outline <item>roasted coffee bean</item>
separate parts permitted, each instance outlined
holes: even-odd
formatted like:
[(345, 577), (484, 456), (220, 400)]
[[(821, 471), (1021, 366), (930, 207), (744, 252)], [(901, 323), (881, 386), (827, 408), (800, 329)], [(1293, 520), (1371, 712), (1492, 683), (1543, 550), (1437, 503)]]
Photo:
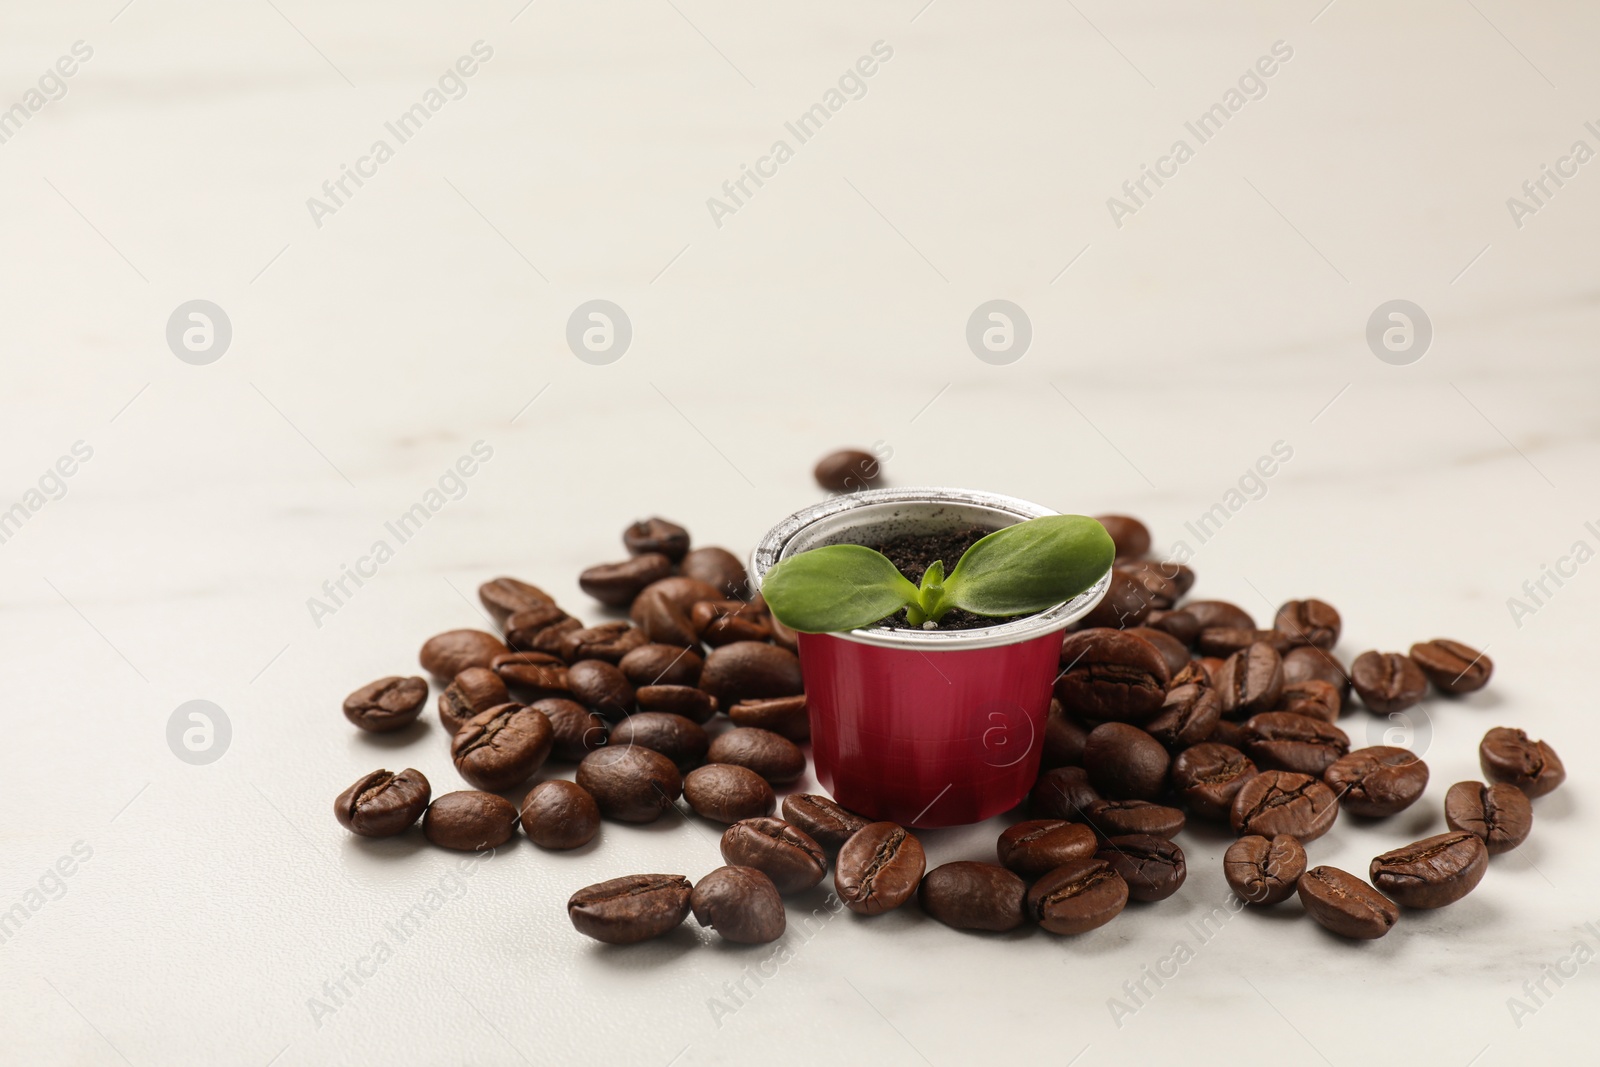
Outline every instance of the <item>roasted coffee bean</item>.
[(702, 656), (691, 650), (664, 644), (645, 644), (628, 652), (619, 662), (618, 666), (628, 681), (637, 687), (662, 685), (675, 686), (697, 686), (703, 662)]
[(1483, 840), (1471, 831), (1453, 831), (1435, 835), (1377, 856), (1371, 862), (1369, 876), (1375, 888), (1403, 907), (1425, 909), (1443, 907), (1460, 899), (1478, 885), (1487, 869), (1488, 853)]
[(428, 683), (420, 677), (389, 676), (368, 684), (350, 694), (343, 702), (343, 713), (350, 722), (364, 730), (372, 732), (386, 732), (403, 728), (416, 720), (428, 697)]
[(1281, 658), (1278, 652), (1268, 644), (1257, 642), (1227, 658), (1215, 676), (1215, 686), (1221, 700), (1222, 714), (1227, 717), (1243, 719), (1272, 708), (1281, 697), (1284, 683)]
[(1393, 927), (1400, 917), (1397, 905), (1361, 879), (1343, 870), (1329, 866), (1319, 866), (1306, 872), (1300, 879), (1297, 886), (1299, 896), (1306, 913), (1323, 927), (1334, 933), (1348, 938), (1368, 940), (1381, 937)]
[(1186, 748), (1173, 759), (1169, 777), (1173, 788), (1180, 794), (1192, 813), (1206, 819), (1225, 820), (1230, 816), (1234, 799), (1246, 783), (1259, 773), (1256, 764), (1235, 747), (1221, 743), (1208, 741)]
[(1084, 752), (1084, 765), (1091, 783), (1100, 794), (1111, 799), (1153, 799), (1159, 795), (1165, 783), (1170, 757), (1159, 741), (1138, 727), (1118, 722), (1100, 724), (1089, 733)]
[(1219, 721), (1208, 740), (1215, 743), (1224, 744), (1241, 751), (1245, 741), (1245, 731), (1242, 723), (1226, 719)]
[(481, 711), (510, 701), (508, 688), (499, 675), (489, 668), (470, 668), (459, 674), (440, 696), (437, 704), (440, 722), (451, 737), (469, 719)]
[(1305, 849), (1294, 836), (1280, 834), (1270, 839), (1257, 835), (1241, 837), (1227, 848), (1224, 858), (1224, 877), (1236, 895), (1248, 905), (1270, 906), (1292, 897), (1306, 869), (1307, 861)]
[[(580, 620), (571, 617), (543, 627), (529, 637), (525, 630), (514, 630), (507, 638), (517, 650), (533, 652), (555, 656), (565, 662), (569, 659), (568, 642), (574, 635), (586, 629)], [(525, 616), (520, 613), (508, 621), (522, 620)]]
[(1447, 824), (1452, 830), (1471, 832), (1483, 840), (1490, 856), (1510, 851), (1523, 844), (1531, 831), (1533, 812), (1531, 802), (1521, 790), (1508, 783), (1487, 785), (1473, 780), (1454, 784), (1445, 795), (1445, 812)]
[(490, 667), (496, 657), (509, 651), (500, 639), (486, 632), (468, 629), (461, 629), (444, 632), (428, 639), (421, 648), (419, 659), (421, 666), (433, 676), (447, 683), (464, 670), (473, 667)]
[(1369, 709), (1380, 714), (1402, 711), (1417, 704), (1425, 695), (1427, 690), (1426, 676), (1410, 658), (1402, 654), (1368, 651), (1359, 656), (1351, 665), (1351, 684)]
[(1209, 628), (1256, 629), (1255, 620), (1240, 607), (1230, 602), (1219, 600), (1199, 600), (1186, 603), (1182, 609), (1197, 619), (1202, 631)]
[(1349, 752), (1350, 738), (1337, 726), (1316, 718), (1285, 712), (1262, 712), (1245, 721), (1245, 753), (1259, 766), (1270, 769), (1294, 771), (1319, 777)]
[(1192, 590), (1196, 580), (1196, 575), (1192, 568), (1181, 562), (1169, 560), (1160, 564), (1164, 569), (1164, 573), (1168, 574), (1177, 585), (1180, 597), (1185, 596)]
[(1061, 820), (1039, 819), (1021, 822), (1010, 827), (1000, 835), (997, 844), (997, 857), (1001, 865), (1026, 878), (1036, 877), (1067, 863), (1092, 857), (1099, 846), (1099, 839), (1088, 825)]
[(754, 642), (736, 642), (713, 650), (706, 659), (699, 686), (712, 695), (725, 708), (746, 700), (793, 696), (803, 693), (803, 684), (798, 657), (793, 653), (771, 645)]
[(1286, 833), (1305, 844), (1321, 836), (1333, 825), (1338, 813), (1338, 803), (1334, 794), (1323, 782), (1306, 774), (1268, 769), (1247, 781), (1235, 796), (1230, 817), (1232, 827), (1239, 835), (1254, 834), (1271, 837)]
[(1087, 730), (1067, 716), (1059, 699), (1052, 697), (1045, 726), (1041, 757), (1041, 768), (1047, 770), (1055, 767), (1081, 765)]
[(920, 841), (906, 829), (892, 822), (882, 821), (868, 824), (851, 837), (841, 848), (836, 862), (835, 885), (837, 894), (847, 907), (858, 914), (875, 915), (899, 907), (914, 893), (925, 871), (926, 857)]
[(653, 583), (672, 575), (674, 565), (672, 560), (660, 553), (643, 553), (622, 562), (594, 565), (579, 573), (578, 583), (581, 589), (600, 603), (614, 607), (628, 607), (640, 592)]
[(556, 652), (569, 663), (593, 659), (616, 665), (629, 652), (648, 643), (644, 632), (627, 623), (616, 621), (563, 633)]
[(1194, 644), (1195, 651), (1200, 654), (1225, 658), (1244, 650), (1257, 643), (1267, 645), (1282, 656), (1295, 646), (1286, 635), (1274, 630), (1216, 627), (1211, 627), (1201, 630)]
[(1302, 600), (1289, 600), (1278, 609), (1273, 628), (1288, 636), (1295, 645), (1306, 645), (1329, 650), (1337, 643), (1341, 630), (1341, 616), (1335, 608), (1320, 600), (1310, 598)]
[(1145, 902), (1164, 900), (1176, 893), (1186, 879), (1186, 864), (1182, 849), (1166, 838), (1148, 835), (1127, 835), (1109, 838), (1096, 854), (1096, 858), (1105, 861), (1122, 877), (1128, 888), (1130, 899)]
[(810, 724), (806, 698), (803, 694), (795, 696), (743, 701), (728, 708), (728, 716), (736, 725), (763, 728), (795, 742), (810, 740)]
[(659, 712), (641, 712), (623, 719), (612, 728), (609, 738), (610, 746), (637, 745), (660, 753), (671, 759), (681, 771), (696, 766), (705, 760), (710, 742), (705, 730), (701, 726), (682, 716)]
[(1046, 874), (1033, 885), (1025, 899), (1029, 915), (1044, 929), (1054, 934), (1069, 935), (1084, 933), (1107, 923), (1122, 911), (1129, 897), (1128, 885), (1109, 863), (1097, 857), (1069, 862)]
[(1005, 868), (987, 863), (962, 861), (948, 863), (929, 871), (919, 884), (918, 897), (922, 910), (936, 920), (955, 929), (1002, 932), (1014, 929), (1025, 921), (1024, 905), (1027, 887), (1021, 878)]
[(1193, 586), (1194, 572), (1184, 564), (1173, 561), (1162, 561), (1148, 558), (1140, 560), (1118, 560), (1115, 566), (1142, 584), (1151, 595), (1159, 611), (1168, 610)]
[(583, 628), (583, 624), (555, 605), (551, 604), (517, 612), (505, 620), (505, 641), (512, 650), (557, 654), (566, 635)]
[(1168, 692), (1185, 685), (1193, 685), (1209, 689), (1214, 688), (1210, 671), (1204, 659), (1192, 659), (1180, 671), (1173, 675), (1169, 685)]
[(543, 589), (514, 578), (500, 577), (484, 583), (478, 589), (479, 599), (498, 625), (504, 626), (511, 616), (519, 612), (545, 606), (554, 606), (554, 601)]
[(577, 931), (607, 944), (633, 944), (663, 935), (680, 925), (690, 912), (692, 887), (689, 880), (682, 875), (644, 874), (613, 879), (589, 886), (572, 895), (567, 904), (569, 919)]
[(1151, 537), (1147, 527), (1138, 519), (1126, 515), (1107, 514), (1096, 516), (1096, 520), (1104, 527), (1114, 542), (1116, 558), (1120, 560), (1136, 560), (1148, 555), (1151, 545)]
[(693, 769), (684, 777), (683, 796), (695, 813), (714, 821), (730, 824), (747, 819), (772, 815), (776, 802), (774, 792), (768, 783), (753, 771), (734, 765), (713, 763)]
[(552, 758), (569, 762), (579, 762), (590, 752), (607, 745), (609, 729), (605, 721), (583, 706), (571, 700), (562, 698), (547, 698), (529, 706), (543, 713), (550, 722), (552, 730)]
[(1128, 630), (1131, 635), (1136, 636), (1150, 643), (1162, 656), (1168, 667), (1169, 676), (1175, 676), (1191, 662), (1188, 648), (1176, 638), (1161, 630), (1145, 627), (1135, 627)]
[(1197, 618), (1184, 609), (1167, 611), (1153, 611), (1147, 618), (1145, 623), (1147, 627), (1167, 633), (1187, 646), (1192, 648), (1201, 631), (1201, 625)]
[(782, 806), (783, 818), (809, 835), (827, 850), (836, 851), (857, 831), (872, 821), (843, 808), (830, 798), (815, 794), (790, 794), (784, 798)]
[(564, 661), (557, 656), (539, 652), (506, 652), (493, 658), (490, 665), (494, 671), (508, 686), (528, 694), (566, 693), (569, 688), (568, 670)]
[(1170, 676), (1165, 660), (1153, 645), (1123, 631), (1096, 627), (1073, 633), (1064, 640), (1061, 662), (1064, 670), (1055, 683), (1055, 693), (1069, 713), (1083, 718), (1139, 723), (1156, 716), (1164, 700)]
[(713, 648), (739, 641), (767, 641), (771, 635), (770, 621), (765, 614), (743, 600), (698, 601), (690, 610), (690, 622), (701, 642)]
[(637, 704), (642, 710), (668, 712), (681, 715), (695, 722), (703, 724), (711, 719), (718, 709), (717, 700), (699, 688), (677, 685), (653, 685), (639, 688), (635, 693)]
[(1350, 688), (1350, 679), (1347, 671), (1332, 652), (1311, 646), (1303, 646), (1292, 650), (1283, 657), (1283, 675), (1286, 686), (1309, 680), (1320, 680), (1333, 686), (1339, 695), (1341, 706), (1347, 701)]
[(523, 830), (534, 843), (546, 849), (565, 850), (581, 847), (593, 839), (599, 829), (601, 816), (598, 805), (588, 792), (573, 782), (562, 780), (550, 780), (537, 784), (524, 799), (520, 819)]
[(742, 599), (749, 595), (748, 576), (745, 567), (734, 554), (722, 547), (702, 547), (689, 552), (680, 563), (680, 573), (686, 577), (704, 582), (718, 589), (720, 596)]
[(568, 688), (573, 699), (610, 718), (615, 718), (631, 713), (635, 702), (635, 689), (618, 667), (602, 660), (579, 660), (567, 668)]
[(1069, 766), (1046, 771), (1037, 780), (1029, 796), (1029, 811), (1037, 819), (1054, 819), (1083, 822), (1089, 809), (1103, 799), (1089, 782), (1087, 771), (1083, 767)]
[(873, 487), (879, 480), (881, 473), (879, 461), (872, 453), (854, 449), (846, 449), (830, 453), (819, 460), (813, 471), (814, 480), (822, 489), (836, 493), (847, 493)]
[(710, 762), (732, 764), (749, 768), (773, 784), (783, 784), (797, 780), (805, 772), (806, 762), (804, 754), (794, 743), (771, 731), (750, 727), (737, 727), (719, 735), (711, 742), (707, 757)]
[(452, 760), (461, 776), (478, 789), (494, 792), (511, 790), (531, 778), (549, 756), (553, 745), (553, 729), (542, 711), (509, 703), (482, 712), (466, 722), (454, 736), (451, 745)]
[(1102, 800), (1094, 803), (1085, 811), (1084, 821), (1102, 840), (1114, 837), (1138, 834), (1169, 838), (1175, 837), (1186, 825), (1186, 817), (1180, 809), (1143, 800)]
[(1170, 610), (1180, 596), (1176, 582), (1162, 572), (1165, 564), (1151, 560), (1117, 562), (1115, 569), (1131, 581), (1141, 590), (1143, 598), (1151, 604), (1151, 610), (1146, 620), (1157, 611)]
[(1411, 646), (1409, 657), (1437, 689), (1448, 694), (1463, 694), (1482, 689), (1489, 681), (1493, 668), (1492, 661), (1482, 653), (1462, 643), (1444, 638), (1437, 638)]
[(701, 926), (715, 929), (722, 939), (738, 944), (763, 944), (773, 942), (784, 933), (786, 922), (785, 910), (778, 890), (766, 874), (754, 868), (741, 866), (725, 866), (714, 870), (696, 883), (691, 894), (690, 903), (696, 920)]
[(425, 776), (415, 769), (408, 768), (398, 773), (380, 769), (364, 776), (340, 794), (335, 803), (336, 817), (342, 826), (360, 836), (378, 838), (394, 836), (404, 831), (414, 824), (428, 806), (432, 788)]
[(1292, 683), (1286, 683), (1275, 710), (1303, 715), (1330, 723), (1335, 722), (1339, 716), (1342, 701), (1338, 688), (1328, 682), (1318, 679), (1308, 679)]
[(1545, 795), (1559, 786), (1565, 779), (1564, 765), (1551, 746), (1544, 741), (1531, 739), (1520, 729), (1497, 727), (1488, 731), (1479, 745), (1480, 766), (1490, 782), (1503, 782), (1516, 786), (1531, 798)]
[(1196, 684), (1186, 684), (1170, 689), (1159, 714), (1144, 725), (1144, 730), (1170, 750), (1177, 751), (1209, 739), (1221, 716), (1221, 701), (1214, 689)]
[(724, 599), (724, 594), (715, 586), (689, 577), (670, 577), (652, 584), (636, 597), (630, 609), (630, 618), (651, 642), (692, 648), (698, 645), (698, 638), (689, 616), (693, 604), (700, 601)]
[(798, 652), (798, 635), (769, 612), (768, 621), (772, 629), (772, 641), (776, 645), (792, 652)]
[(818, 884), (826, 874), (827, 864), (822, 847), (806, 833), (781, 819), (770, 817), (744, 819), (731, 825), (723, 834), (720, 844), (722, 855), (728, 864), (753, 867), (768, 875), (781, 894), (801, 892)]
[(493, 793), (471, 790), (450, 792), (435, 799), (428, 807), (423, 817), (423, 833), (432, 844), (461, 851), (489, 851), (511, 839), (517, 820), (517, 811), (510, 801)]
[(624, 822), (641, 823), (653, 822), (681, 796), (682, 779), (676, 765), (666, 755), (638, 746), (608, 746), (586, 755), (577, 767), (576, 782), (592, 795), (604, 817)]
[(624, 531), (622, 536), (623, 544), (630, 555), (657, 553), (667, 556), (674, 564), (681, 561), (690, 548), (690, 534), (681, 526), (658, 517), (635, 522)]
[(1422, 795), (1429, 778), (1428, 766), (1410, 750), (1389, 746), (1373, 746), (1351, 752), (1330, 765), (1323, 773), (1323, 780), (1334, 792), (1345, 809), (1353, 814), (1368, 817), (1389, 817), (1407, 808)]
[(1084, 627), (1123, 629), (1139, 627), (1156, 607), (1156, 601), (1142, 584), (1121, 570), (1114, 569), (1109, 580), (1107, 591), (1102, 599), (1083, 619)]

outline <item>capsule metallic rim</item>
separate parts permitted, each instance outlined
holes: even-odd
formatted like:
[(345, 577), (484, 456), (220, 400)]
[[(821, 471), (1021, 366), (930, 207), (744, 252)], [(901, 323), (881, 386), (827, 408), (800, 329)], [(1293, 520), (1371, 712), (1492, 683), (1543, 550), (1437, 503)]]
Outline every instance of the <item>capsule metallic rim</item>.
[[(978, 507), (1009, 516), (1018, 521), (1057, 514), (1054, 510), (1014, 497), (982, 491), (942, 487), (893, 487), (842, 494), (795, 512), (774, 526), (752, 551), (749, 571), (753, 588), (758, 589), (766, 573), (783, 558), (786, 550), (803, 532), (821, 523), (871, 506), (899, 504), (935, 508), (951, 505)], [(1028, 617), (988, 627), (949, 631), (867, 628), (831, 635), (843, 639), (870, 646), (926, 652), (968, 650), (1010, 645), (1061, 630), (1084, 617), (1101, 601), (1109, 587), (1112, 571), (1109, 567), (1093, 586), (1073, 598)]]

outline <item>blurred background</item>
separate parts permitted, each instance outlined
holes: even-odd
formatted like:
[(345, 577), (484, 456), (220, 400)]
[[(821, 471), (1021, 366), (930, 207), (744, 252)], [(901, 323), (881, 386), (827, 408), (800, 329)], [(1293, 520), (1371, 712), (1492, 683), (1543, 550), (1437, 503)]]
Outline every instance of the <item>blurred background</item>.
[[(1599, 11), (1575, 2), (1007, 3), (736, 4), (722, 0), (411, 2), (111, 0), (9, 7), (0, 17), (0, 352), (0, 634), (12, 687), (0, 908), (26, 906), (0, 946), (0, 1014), (20, 1061), (88, 1063), (573, 1062), (801, 1062), (828, 1054), (951, 1064), (994, 1043), (1087, 1065), (1158, 1050), (1179, 1025), (1204, 1047), (1248, 1027), (1309, 1058), (1348, 1063), (1375, 1047), (1457, 1063), (1517, 1062), (1570, 1045), (1586, 973), (1520, 1018), (1507, 1006), (1595, 920), (1585, 812), (1595, 726), (1584, 710), (1598, 595), (1595, 224), (1600, 221)], [(1186, 542), (1200, 595), (1233, 599), (1265, 622), (1284, 598), (1319, 595), (1345, 613), (1344, 657), (1443, 635), (1485, 648), (1498, 665), (1492, 690), (1424, 716), (1435, 803), (1452, 781), (1476, 776), (1475, 743), (1489, 725), (1521, 725), (1567, 754), (1570, 786), (1541, 810), (1534, 842), (1459, 907), (1418, 917), (1379, 945), (1352, 948), (1301, 924), (1245, 916), (1120, 1026), (1106, 1003), (1226, 895), (1216, 848), (1192, 856), (1186, 905), (1130, 914), (1089, 940), (985, 941), (904, 917), (832, 921), (730, 1018), (707, 1005), (765, 955), (659, 945), (628, 956), (577, 943), (560, 906), (575, 887), (633, 870), (715, 867), (715, 850), (683, 827), (611, 831), (604, 847), (564, 864), (522, 842), (332, 1019), (313, 1020), (306, 1003), (456, 862), (427, 848), (398, 858), (353, 845), (327, 814), (336, 792), (371, 766), (419, 758), (351, 733), (336, 705), (370, 677), (410, 672), (425, 636), (481, 622), (471, 594), (481, 580), (513, 573), (598, 618), (575, 584), (580, 568), (620, 557), (623, 526), (658, 513), (743, 556), (777, 519), (819, 498), (812, 463), (845, 445), (879, 450), (889, 483), (967, 486), (1013, 494), (1064, 511), (1140, 515), (1164, 551)], [(191, 699), (221, 708), (228, 732), (208, 764), (174, 758), (168, 720)], [(367, 581), (335, 602), (326, 591), (432, 489), (443, 502)], [(1340, 826), (1316, 859), (1360, 869), (1389, 831)], [(935, 835), (929, 859), (988, 858), (992, 827)], [(490, 455), (470, 478), (440, 480), (474, 446)], [(1228, 517), (1202, 540), (1185, 526), (1222, 504)], [(1271, 479), (1242, 481), (1261, 456), (1288, 452)], [(1418, 1018), (1397, 1016), (1384, 990), (1401, 982)], [(58, 894), (39, 877), (82, 850)]]

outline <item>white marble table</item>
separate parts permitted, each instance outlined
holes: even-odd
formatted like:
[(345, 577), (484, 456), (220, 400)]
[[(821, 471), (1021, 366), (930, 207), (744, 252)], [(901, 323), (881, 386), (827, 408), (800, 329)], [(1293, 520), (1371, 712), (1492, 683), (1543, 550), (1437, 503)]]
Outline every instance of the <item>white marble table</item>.
[[(8, 686), (0, 1000), (9, 1063), (155, 1064), (961, 1062), (996, 1053), (1086, 1066), (1241, 1040), (1298, 1062), (1488, 1064), (1580, 1057), (1597, 976), (1572, 946), (1597, 947), (1593, 669), (1599, 565), (1595, 346), (1600, 163), (1577, 163), (1573, 142), (1600, 149), (1595, 8), (1571, 2), (1183, 4), (897, 2), (754, 8), (721, 0), (427, 4), (103, 0), (7, 8), (0, 33), (0, 345), (5, 353), (0, 620)], [(438, 724), (396, 740), (355, 736), (337, 702), (372, 676), (409, 671), (424, 636), (478, 620), (471, 590), (501, 572), (528, 577), (592, 617), (575, 572), (614, 555), (625, 523), (658, 512), (742, 553), (773, 520), (816, 498), (809, 464), (831, 446), (876, 441), (897, 484), (975, 485), (1074, 511), (1128, 510), (1146, 517), (1164, 549), (1188, 543), (1203, 595), (1234, 599), (1264, 619), (1282, 598), (1318, 594), (1344, 610), (1343, 656), (1443, 634), (1488, 647), (1495, 683), (1470, 700), (1429, 702), (1415, 722), (1434, 780), (1419, 806), (1386, 826), (1341, 822), (1312, 858), (1362, 871), (1374, 852), (1441, 828), (1444, 789), (1476, 774), (1475, 742), (1490, 725), (1522, 725), (1567, 755), (1569, 783), (1539, 804), (1534, 838), (1454, 908), (1410, 915), (1382, 942), (1346, 945), (1295, 913), (1227, 917), (1218, 833), (1186, 834), (1191, 874), (1180, 895), (1081, 938), (958, 935), (914, 912), (808, 921), (823, 898), (796, 898), (779, 947), (736, 950), (693, 928), (626, 952), (575, 936), (561, 906), (576, 886), (634, 870), (704, 873), (720, 863), (708, 825), (606, 826), (598, 845), (566, 857), (519, 842), (464, 873), (417, 837), (366, 845), (340, 832), (328, 808), (338, 790), (374, 765), (414, 765), (453, 788)], [(564, 336), (574, 308), (600, 298), (626, 309), (632, 343), (609, 364), (576, 359)], [(232, 735), (214, 763), (189, 765), (168, 748), (168, 719), (191, 699), (223, 708)], [(478, 441), (493, 454), (380, 566), (359, 561)], [(964, 336), (973, 309), (997, 298), (1025, 310), (1031, 345), (980, 361)], [(1424, 308), (1433, 338), (1380, 361), (1364, 338), (1369, 315), (1393, 299)], [(167, 320), (191, 299), (222, 308), (232, 341), (194, 351), (168, 348)], [(988, 857), (1000, 820), (925, 836), (932, 862)], [(1249, 496), (1227, 494), (1278, 441), (1293, 454)], [(331, 603), (322, 586), (359, 564), (370, 576)], [(1344, 724), (1361, 741), (1394, 725), (1356, 710)], [(1203, 543), (1185, 525), (1224, 505)], [(404, 940), (391, 927), (421, 902)]]

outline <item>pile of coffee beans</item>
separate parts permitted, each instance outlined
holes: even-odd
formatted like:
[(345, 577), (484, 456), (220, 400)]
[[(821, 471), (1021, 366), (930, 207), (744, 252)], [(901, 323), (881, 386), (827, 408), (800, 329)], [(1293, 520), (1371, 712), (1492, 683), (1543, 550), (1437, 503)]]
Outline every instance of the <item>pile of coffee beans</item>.
[(1292, 600), (1280, 606), (1265, 630), (1240, 606), (1220, 600), (1184, 600), (1195, 580), (1187, 565), (1149, 560), (1150, 535), (1141, 521), (1125, 516), (1101, 516), (1118, 549), (1108, 595), (1077, 630), (1067, 635), (1044, 745), (1044, 769), (1028, 802), (1035, 821), (1016, 826), (1000, 839), (1003, 863), (1018, 839), (1039, 840), (1084, 825), (1072, 864), (1049, 873), (1028, 892), (1032, 918), (1054, 930), (1032, 902), (1059, 894), (1084, 902), (1081, 918), (1115, 916), (1124, 900), (1159, 900), (1177, 890), (1184, 877), (1183, 854), (1171, 841), (1190, 817), (1227, 825), (1238, 838), (1224, 856), (1224, 877), (1245, 904), (1268, 907), (1298, 894), (1307, 915), (1336, 934), (1363, 939), (1385, 935), (1405, 909), (1441, 908), (1470, 892), (1484, 876), (1489, 856), (1521, 845), (1532, 827), (1531, 799), (1556, 787), (1565, 778), (1561, 761), (1547, 744), (1508, 727), (1489, 730), (1480, 747), (1480, 765), (1489, 783), (1458, 782), (1445, 797), (1446, 832), (1374, 856), (1365, 879), (1330, 866), (1308, 867), (1306, 846), (1328, 832), (1342, 812), (1371, 821), (1394, 816), (1420, 799), (1429, 781), (1428, 765), (1408, 749), (1386, 745), (1355, 748), (1337, 720), (1357, 699), (1371, 714), (1388, 715), (1413, 707), (1433, 689), (1453, 697), (1483, 688), (1493, 672), (1489, 658), (1461, 642), (1439, 638), (1413, 644), (1408, 652), (1365, 651), (1347, 668), (1332, 651), (1343, 627), (1339, 611), (1319, 599)]
[[(928, 870), (923, 844), (905, 827), (864, 817), (814, 793), (778, 794), (805, 774), (809, 721), (793, 634), (772, 617), (735, 556), (723, 548), (692, 548), (686, 529), (655, 517), (622, 532), (628, 559), (587, 568), (578, 583), (596, 601), (629, 616), (586, 626), (535, 585), (505, 576), (482, 584), (478, 597), (499, 631), (450, 630), (424, 642), (419, 663), (442, 688), (436, 706), (463, 789), (433, 798), (428, 779), (416, 769), (371, 771), (338, 796), (335, 816), (350, 832), (374, 838), (405, 833), (421, 818), (424, 837), (443, 848), (484, 851), (506, 844), (518, 826), (540, 848), (561, 851), (588, 845), (606, 821), (645, 824), (682, 809), (725, 828), (719, 845), (726, 864), (694, 883), (680, 874), (630, 874), (578, 890), (567, 903), (577, 931), (613, 945), (657, 938), (689, 916), (733, 943), (769, 943), (785, 931), (783, 896), (812, 890), (829, 876), (842, 905), (868, 917), (917, 901), (924, 913), (958, 930), (1007, 931), (1031, 922), (1056, 935), (1078, 934), (1106, 924), (1132, 902), (1159, 902), (1180, 890), (1188, 870), (1176, 838), (1191, 817), (1228, 826), (1238, 838), (1222, 860), (1226, 882), (1246, 904), (1266, 908), (1298, 894), (1307, 915), (1330, 931), (1352, 938), (1382, 937), (1405, 909), (1443, 907), (1470, 892), (1484, 876), (1489, 856), (1517, 848), (1531, 831), (1532, 799), (1559, 786), (1565, 771), (1551, 746), (1513, 728), (1490, 729), (1479, 749), (1485, 782), (1455, 783), (1444, 800), (1447, 831), (1373, 857), (1366, 880), (1328, 865), (1308, 868), (1307, 848), (1345, 813), (1368, 820), (1394, 816), (1420, 799), (1429, 781), (1427, 764), (1403, 747), (1354, 748), (1338, 721), (1357, 699), (1377, 715), (1406, 710), (1433, 690), (1457, 696), (1487, 685), (1493, 666), (1482, 653), (1449, 638), (1416, 643), (1407, 653), (1366, 651), (1347, 668), (1333, 653), (1343, 625), (1338, 610), (1315, 598), (1283, 603), (1266, 629), (1237, 604), (1186, 598), (1195, 580), (1189, 566), (1149, 559), (1151, 535), (1136, 518), (1100, 516), (1118, 548), (1109, 593), (1066, 637), (1043, 743), (1041, 773), (1018, 820), (999, 836), (994, 861), (962, 860)], [(364, 731), (397, 731), (418, 719), (430, 694), (424, 678), (392, 676), (364, 685), (344, 700), (344, 716)], [(817, 465), (818, 483), (859, 487), (870, 453), (839, 452)], [(540, 776), (548, 761), (576, 764), (575, 780)]]
[[(692, 886), (682, 875), (640, 875), (614, 879), (575, 894), (568, 907), (574, 927), (600, 940), (622, 943), (659, 935), (693, 912), (699, 922), (734, 942), (768, 942), (782, 935), (786, 921), (780, 895), (816, 886), (828, 869), (822, 850), (805, 832), (775, 817), (778, 787), (804, 776), (810, 727), (793, 635), (771, 618), (736, 556), (721, 547), (695, 548), (682, 526), (653, 517), (623, 531), (627, 560), (593, 566), (579, 576), (580, 587), (607, 608), (625, 609), (629, 617), (585, 625), (532, 583), (503, 576), (480, 585), (478, 597), (499, 631), (453, 630), (430, 637), (420, 650), (420, 665), (441, 687), (436, 706), (455, 770), (468, 787), (433, 798), (429, 779), (417, 769), (371, 771), (339, 795), (334, 808), (342, 826), (364, 837), (392, 837), (421, 821), (426, 840), (444, 848), (484, 851), (501, 847), (520, 829), (548, 851), (580, 848), (596, 838), (603, 821), (651, 823), (684, 800), (695, 815), (729, 827), (723, 846), (730, 863)], [(388, 732), (411, 726), (423, 712), (431, 689), (423, 677), (392, 676), (362, 686), (343, 702), (345, 718), (365, 731)], [(856, 885), (861, 908), (884, 911), (915, 891), (924, 869), (916, 840), (898, 828), (899, 857), (863, 856)], [(838, 848), (864, 821), (819, 797), (810, 806), (790, 796), (798, 817)], [(576, 764), (575, 779), (537, 778), (551, 760)], [(853, 484), (865, 474), (859, 456), (836, 464)]]

